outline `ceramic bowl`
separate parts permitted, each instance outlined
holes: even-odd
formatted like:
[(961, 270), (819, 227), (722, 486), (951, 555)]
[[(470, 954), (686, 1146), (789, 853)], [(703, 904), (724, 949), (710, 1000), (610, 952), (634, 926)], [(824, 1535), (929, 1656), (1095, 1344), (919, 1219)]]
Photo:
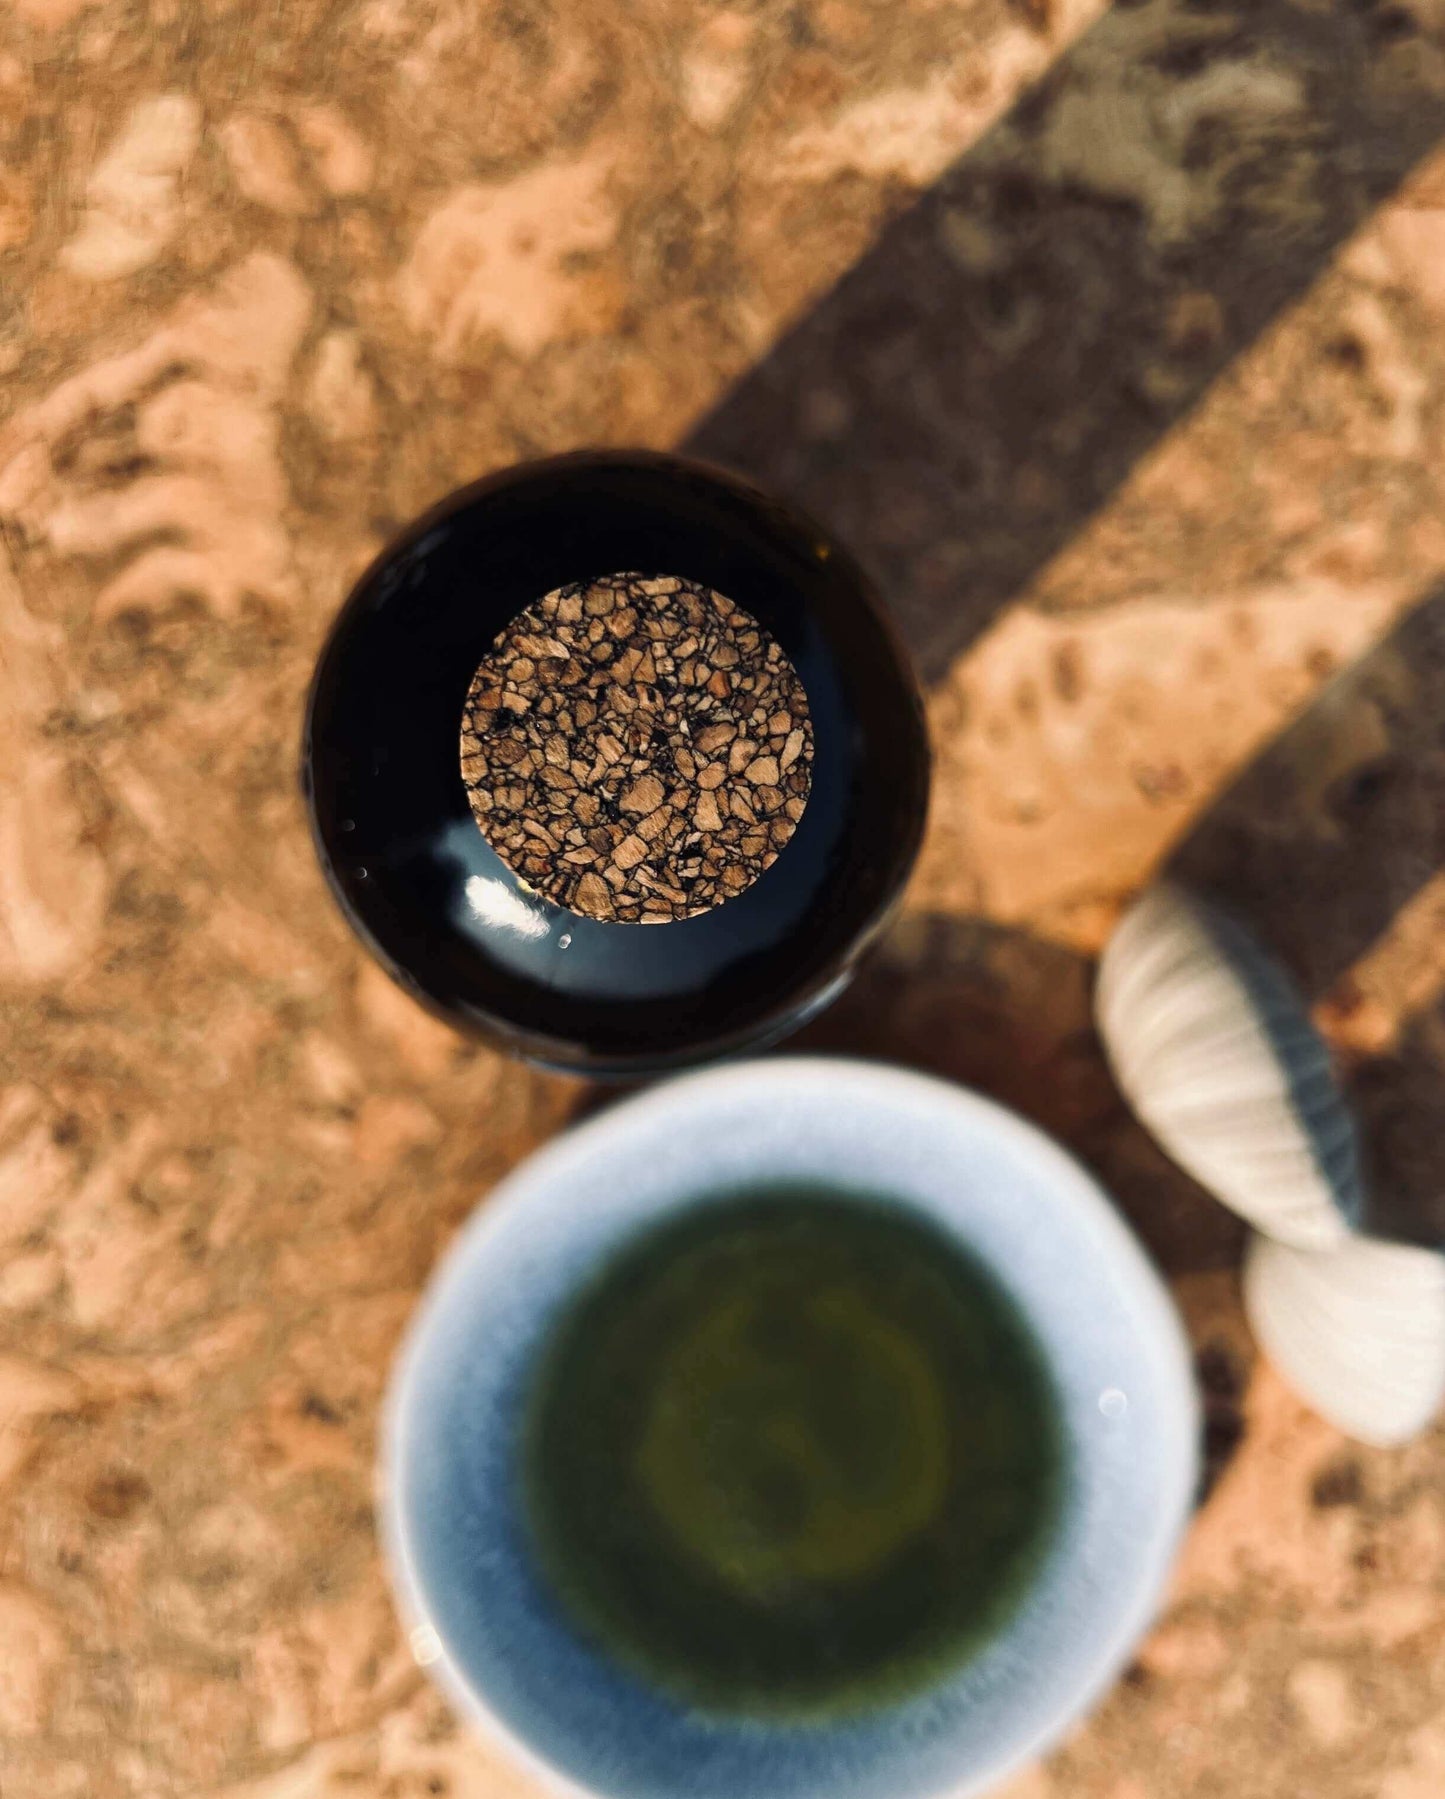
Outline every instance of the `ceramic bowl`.
[[(981, 1792), (1050, 1744), (1108, 1688), (1157, 1611), (1197, 1486), (1198, 1415), (1190, 1359), (1175, 1311), (1152, 1267), (1096, 1182), (1048, 1138), (998, 1105), (948, 1084), (888, 1067), (826, 1059), (778, 1058), (728, 1066), (673, 1081), (617, 1105), (554, 1141), (517, 1169), (478, 1209), (437, 1272), (398, 1358), (384, 1425), (381, 1508), (395, 1584), (415, 1654), (475, 1725), (556, 1790), (621, 1799), (892, 1799)], [(1010, 1624), (930, 1691), (844, 1722), (745, 1722), (695, 1711), (616, 1665), (577, 1632), (534, 1562), (518, 1503), (517, 1436), (529, 1368), (559, 1308), (619, 1242), (682, 1205), (731, 1190), (794, 1181), (889, 1196), (951, 1232), (989, 1265), (1024, 1312), (1054, 1374), (1067, 1439), (1067, 1492), (1053, 1544)]]

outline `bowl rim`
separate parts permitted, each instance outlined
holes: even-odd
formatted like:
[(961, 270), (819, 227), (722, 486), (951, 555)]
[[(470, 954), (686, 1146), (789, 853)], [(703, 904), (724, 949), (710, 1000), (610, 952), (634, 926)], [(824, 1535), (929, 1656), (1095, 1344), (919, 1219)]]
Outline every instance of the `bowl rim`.
[(1172, 1487), (1146, 1550), (1133, 1565), (1131, 1601), (1091, 1657), (1092, 1672), (1069, 1705), (994, 1759), (938, 1790), (936, 1799), (966, 1799), (984, 1793), (1045, 1753), (1095, 1706), (1116, 1680), (1160, 1610), (1192, 1515), (1200, 1475), (1202, 1412), (1187, 1332), (1162, 1275), (1096, 1176), (1045, 1131), (994, 1099), (948, 1079), (860, 1056), (791, 1054), (754, 1057), (683, 1073), (609, 1104), (601, 1111), (556, 1133), (518, 1163), (479, 1199), (432, 1267), (396, 1350), (381, 1409), (375, 1465), (375, 1507), (388, 1579), (413, 1661), (447, 1696), (461, 1719), (513, 1766), (560, 1799), (607, 1799), (550, 1763), (493, 1710), (483, 1689), (466, 1673), (432, 1620), (403, 1502), (400, 1444), (413, 1390), (426, 1364), (430, 1327), (488, 1239), (577, 1160), (688, 1102), (751, 1088), (771, 1107), (788, 1088), (849, 1079), (877, 1101), (910, 1098), (993, 1133), (1033, 1160), (1084, 1214), (1104, 1256), (1127, 1281), (1152, 1339), (1153, 1375), (1165, 1388), (1175, 1429), (1158, 1453)]

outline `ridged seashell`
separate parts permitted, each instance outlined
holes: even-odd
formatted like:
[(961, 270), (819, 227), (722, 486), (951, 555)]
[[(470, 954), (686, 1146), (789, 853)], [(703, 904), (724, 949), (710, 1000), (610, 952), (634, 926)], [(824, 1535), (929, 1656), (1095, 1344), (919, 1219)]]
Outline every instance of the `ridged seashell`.
[(1167, 882), (1151, 889), (1127, 913), (1104, 951), (1096, 994), (1097, 1023), (1116, 1078), (1135, 1112), (1170, 1156), (1223, 1202), (1270, 1236), (1303, 1248), (1321, 1248), (1342, 1241), (1364, 1207), (1355, 1123), (1337, 1083), (1327, 1049), (1292, 978), (1231, 917)]
[(1428, 1250), (1358, 1237), (1324, 1251), (1301, 1250), (1256, 1235), (1246, 1261), (1244, 1287), (1246, 1310), (1259, 1344), (1292, 1388), (1327, 1420), (1362, 1442), (1379, 1446), (1399, 1444), (1428, 1426), (1445, 1395), (1445, 1257)]

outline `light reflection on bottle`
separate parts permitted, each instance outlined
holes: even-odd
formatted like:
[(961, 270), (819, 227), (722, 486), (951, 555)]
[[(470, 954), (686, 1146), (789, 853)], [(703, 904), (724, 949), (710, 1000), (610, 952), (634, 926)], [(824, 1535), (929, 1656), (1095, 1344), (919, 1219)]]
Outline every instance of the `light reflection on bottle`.
[(509, 930), (526, 939), (533, 940), (547, 936), (549, 921), (541, 911), (532, 907), (515, 891), (500, 881), (474, 874), (466, 881), (464, 890), (467, 901), (475, 917), (482, 923), (500, 929)]

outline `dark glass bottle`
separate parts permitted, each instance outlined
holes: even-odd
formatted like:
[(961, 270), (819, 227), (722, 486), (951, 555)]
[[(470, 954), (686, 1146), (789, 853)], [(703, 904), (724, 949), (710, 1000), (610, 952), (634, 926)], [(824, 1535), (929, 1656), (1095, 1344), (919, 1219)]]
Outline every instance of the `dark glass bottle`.
[[(396, 981), (458, 1028), (482, 1032), (545, 1064), (587, 1074), (635, 1075), (760, 1046), (797, 1027), (833, 997), (899, 895), (919, 846), (927, 801), (928, 749), (920, 701), (901, 649), (858, 566), (812, 522), (723, 471), (647, 452), (585, 452), (513, 468), (452, 495), (406, 531), (366, 572), (344, 606), (318, 663), (305, 723), (302, 778), (320, 861), (347, 919)], [(779, 824), (762, 873), (753, 862), (744, 890), (669, 922), (615, 922), (548, 898), (537, 861), (499, 854), (480, 824), (461, 771), (459, 737), (484, 667), (520, 613), (626, 571), (725, 596), (757, 631), (742, 640), (775, 644), (807, 697), (809, 790), (796, 824)], [(559, 856), (585, 835), (545, 816), (536, 838)], [(691, 817), (672, 825), (684, 869), (697, 869)], [(765, 741), (749, 777), (783, 782)], [(629, 830), (626, 796), (604, 810)], [(782, 790), (765, 784), (758, 790), (781, 807)], [(680, 780), (669, 760), (662, 785)]]

